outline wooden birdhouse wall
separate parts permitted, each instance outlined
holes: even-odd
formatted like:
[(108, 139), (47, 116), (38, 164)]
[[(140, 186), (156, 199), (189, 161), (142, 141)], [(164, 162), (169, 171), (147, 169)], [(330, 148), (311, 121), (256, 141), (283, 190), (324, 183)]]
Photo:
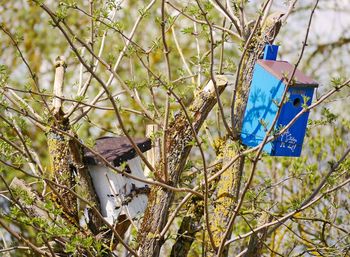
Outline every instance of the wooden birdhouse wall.
[[(280, 80), (266, 72), (266, 71), (261, 65), (257, 64), (254, 70), (254, 75), (252, 80), (250, 92), (248, 100), (241, 133), (241, 136), (243, 144), (253, 147), (258, 145), (263, 139), (269, 126), (274, 118), (278, 110), (278, 106), (275, 104), (280, 102), (284, 91), (284, 84)], [(267, 152), (271, 152), (272, 148), (272, 142), (265, 144), (264, 150)]]
[[(98, 197), (100, 201), (102, 215), (106, 218), (108, 222), (112, 223), (118, 219), (119, 215), (126, 214), (131, 219), (137, 219), (144, 211), (147, 205), (147, 194), (148, 188), (147, 184), (117, 173), (104, 165), (89, 165), (89, 170)], [(146, 179), (143, 173), (140, 157), (136, 157), (126, 162), (133, 176), (143, 179)]]

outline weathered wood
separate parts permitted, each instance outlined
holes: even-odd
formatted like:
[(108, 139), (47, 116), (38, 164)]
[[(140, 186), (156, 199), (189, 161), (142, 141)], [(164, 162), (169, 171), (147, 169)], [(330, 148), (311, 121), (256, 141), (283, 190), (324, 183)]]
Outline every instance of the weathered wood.
[[(173, 200), (174, 192), (158, 186), (152, 186), (149, 198), (149, 203), (145, 213), (141, 227), (138, 234), (140, 244), (139, 251), (140, 256), (151, 257), (159, 256), (160, 251), (164, 238), (159, 238), (159, 234), (166, 222), (170, 206)], [(181, 174), (183, 170), (192, 146), (190, 143), (194, 138), (190, 125), (184, 113), (180, 112), (174, 119), (169, 128), (167, 141), (168, 145), (167, 147), (168, 151), (167, 155), (169, 176), (169, 181), (173, 186), (177, 186)], [(195, 99), (189, 110), (189, 114), (192, 120), (192, 125), (197, 134), (211, 110), (217, 102), (214, 86), (211, 80), (206, 87), (201, 91)], [(227, 80), (225, 76), (216, 76), (216, 83), (219, 93), (222, 93), (227, 84)], [(162, 177), (162, 165), (156, 166), (156, 177)]]

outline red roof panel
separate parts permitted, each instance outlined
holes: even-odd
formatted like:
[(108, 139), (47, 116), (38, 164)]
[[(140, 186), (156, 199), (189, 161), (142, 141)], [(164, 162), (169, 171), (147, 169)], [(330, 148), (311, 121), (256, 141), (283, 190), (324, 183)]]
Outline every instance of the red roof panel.
[[(295, 66), (285, 61), (260, 60), (256, 62), (278, 79), (282, 80), (286, 83), (292, 74), (295, 67)], [(302, 73), (300, 70), (296, 69), (294, 76), (294, 85), (300, 86), (304, 86), (317, 87), (318, 83), (308, 76)]]

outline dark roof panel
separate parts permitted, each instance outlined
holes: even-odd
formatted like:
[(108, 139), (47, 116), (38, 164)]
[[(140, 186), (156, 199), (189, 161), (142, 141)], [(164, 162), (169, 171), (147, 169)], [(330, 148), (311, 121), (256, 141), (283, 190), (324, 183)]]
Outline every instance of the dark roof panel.
[[(123, 136), (119, 137), (103, 137), (96, 140), (96, 143), (93, 149), (105, 158), (110, 163), (115, 166), (120, 166), (122, 163), (135, 157), (137, 154), (135, 150), (132, 146), (128, 138)], [(151, 149), (151, 140), (147, 138), (134, 138), (133, 140), (142, 152), (144, 152)], [(85, 163), (90, 164), (101, 164), (100, 159), (91, 152), (85, 148), (84, 153), (84, 159)]]
[[(282, 80), (286, 83), (289, 78), (293, 72), (295, 66), (287, 62), (283, 61), (260, 60), (259, 60), (256, 62), (278, 79)], [(317, 87), (318, 83), (308, 76), (302, 73), (300, 70), (296, 69), (294, 76), (295, 81), (294, 85), (301, 86), (306, 86)]]

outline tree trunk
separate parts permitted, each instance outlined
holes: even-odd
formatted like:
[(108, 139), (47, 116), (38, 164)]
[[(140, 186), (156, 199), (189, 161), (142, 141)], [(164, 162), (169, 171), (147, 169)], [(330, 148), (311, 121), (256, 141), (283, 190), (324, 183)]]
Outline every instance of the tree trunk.
[[(75, 195), (70, 192), (66, 188), (73, 190), (75, 189), (74, 167), (69, 147), (69, 138), (59, 131), (69, 132), (69, 120), (65, 118), (62, 109), (62, 100), (64, 77), (66, 65), (63, 59), (58, 57), (55, 64), (56, 68), (54, 84), (54, 94), (52, 116), (49, 121), (50, 127), (49, 131), (47, 133), (47, 138), (48, 150), (50, 161), (51, 170), (47, 177), (49, 181), (53, 180), (56, 184), (50, 183), (48, 184), (53, 192), (51, 199), (54, 201), (58, 208), (62, 208), (62, 214), (61, 216), (67, 223), (77, 227), (79, 226), (79, 221), (77, 199)], [(59, 254), (64, 255), (64, 248), (60, 246), (59, 248), (55, 249)]]
[[(234, 105), (233, 129), (236, 142), (232, 142), (237, 146), (233, 149), (230, 149), (232, 144), (228, 142), (224, 145), (229, 147), (224, 149), (225, 156), (232, 157), (238, 155), (240, 147), (237, 144), (240, 144), (240, 134), (239, 132), (241, 129), (248, 97), (251, 82), (256, 61), (261, 58), (266, 44), (272, 44), (280, 28), (281, 24), (280, 20), (277, 19), (268, 26), (265, 26), (264, 30), (259, 33), (255, 33), (255, 36), (251, 39), (250, 43), (247, 47), (247, 51), (243, 57), (242, 64), (239, 74), (238, 82), (235, 102)], [(227, 240), (224, 236), (226, 230), (230, 231), (227, 236), (231, 235), (232, 227), (228, 228), (230, 218), (237, 202), (244, 163), (244, 158), (242, 158), (222, 174), (218, 183), (217, 199), (211, 221), (215, 247), (218, 247), (223, 240)], [(211, 249), (209, 256), (216, 256), (216, 249)], [(228, 256), (228, 250), (227, 248), (223, 251), (222, 256)], [(256, 237), (258, 235), (253, 234), (252, 237)]]
[[(190, 143), (194, 138), (191, 128), (192, 125), (197, 134), (207, 116), (217, 101), (213, 83), (209, 83), (195, 99), (190, 108), (189, 114), (192, 121), (191, 126), (183, 112), (177, 115), (172, 123), (169, 127), (167, 142), (168, 142), (168, 159), (169, 183), (173, 186), (177, 186), (179, 179), (187, 160), (189, 154), (192, 147)], [(159, 237), (159, 234), (164, 227), (168, 216), (168, 212), (173, 200), (174, 192), (158, 186), (152, 186), (149, 197), (149, 201), (138, 236), (140, 244), (139, 251), (140, 256), (149, 257), (154, 257), (159, 256), (160, 249), (165, 239)], [(227, 85), (227, 79), (223, 76), (216, 76), (216, 83), (220, 94)], [(162, 177), (162, 166), (156, 167), (156, 177)]]

